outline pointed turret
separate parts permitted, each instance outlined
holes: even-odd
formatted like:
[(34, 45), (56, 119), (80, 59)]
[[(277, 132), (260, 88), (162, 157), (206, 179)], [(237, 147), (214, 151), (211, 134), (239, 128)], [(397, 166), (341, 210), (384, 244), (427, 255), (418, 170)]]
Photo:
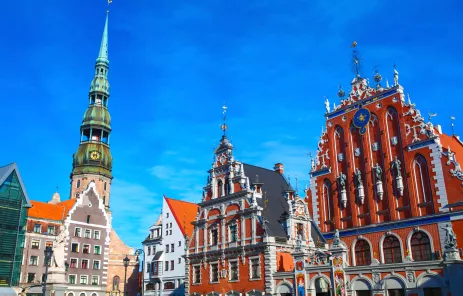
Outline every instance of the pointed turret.
[(110, 86), (108, 80), (109, 61), (108, 58), (108, 14), (107, 14), (99, 52), (98, 56), (96, 60), (94, 77), (91, 82), (89, 94), (89, 104), (87, 109), (84, 114), (80, 130), (81, 136), (80, 144), (78, 150), (73, 156), (73, 169), (71, 175), (71, 198), (77, 197), (78, 193), (84, 190), (90, 181), (95, 181), (99, 194), (103, 200), (104, 204), (109, 208), (109, 188), (112, 178), (112, 158), (109, 145), (111, 129), (111, 118), (107, 107), (110, 94)]

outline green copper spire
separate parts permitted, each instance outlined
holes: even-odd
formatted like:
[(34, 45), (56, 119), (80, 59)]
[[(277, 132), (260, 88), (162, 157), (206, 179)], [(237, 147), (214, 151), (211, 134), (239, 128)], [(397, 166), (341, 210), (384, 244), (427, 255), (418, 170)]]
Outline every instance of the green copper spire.
[(109, 61), (108, 58), (108, 14), (107, 14), (98, 57), (96, 60), (94, 77), (91, 82), (89, 94), (89, 104), (87, 109), (84, 114), (80, 130), (81, 134), (81, 139), (79, 147), (73, 157), (73, 170), (71, 176), (75, 176), (85, 174), (95, 174), (107, 177), (112, 179), (112, 158), (110, 148), (111, 118), (108, 109), (108, 103), (110, 95), (110, 86), (108, 80)]
[(105, 25), (103, 33), (102, 41), (101, 42), (99, 54), (97, 59), (97, 63), (104, 63), (109, 64), (108, 55), (108, 23), (109, 9), (107, 12)]

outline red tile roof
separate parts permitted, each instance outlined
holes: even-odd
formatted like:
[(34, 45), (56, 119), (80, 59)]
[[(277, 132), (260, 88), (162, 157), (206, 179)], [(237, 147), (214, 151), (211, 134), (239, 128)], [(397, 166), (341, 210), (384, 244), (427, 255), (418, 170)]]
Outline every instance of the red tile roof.
[(189, 238), (191, 238), (194, 228), (191, 223), (196, 219), (197, 212), (199, 207), (196, 204), (179, 200), (172, 199), (164, 196), (165, 199), (183, 234), (183, 235), (187, 234)]
[(32, 207), (28, 209), (27, 217), (30, 217), (44, 219), (60, 221), (64, 219), (67, 215), (70, 209), (72, 208), (76, 201), (76, 199), (70, 199), (56, 204), (52, 204), (44, 202), (35, 201), (31, 201)]

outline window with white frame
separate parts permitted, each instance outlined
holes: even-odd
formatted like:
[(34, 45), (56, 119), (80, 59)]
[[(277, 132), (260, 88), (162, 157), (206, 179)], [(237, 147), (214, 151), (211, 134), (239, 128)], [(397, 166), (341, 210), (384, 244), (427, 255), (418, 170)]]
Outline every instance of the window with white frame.
[(93, 269), (95, 270), (99, 270), (100, 268), (100, 260), (94, 260), (93, 263)]
[(99, 255), (101, 254), (101, 246), (97, 245), (94, 245), (94, 254)]
[(29, 265), (36, 266), (38, 265), (38, 256), (30, 256), (29, 263)]
[(166, 253), (169, 253), (169, 246), (170, 248), (169, 244), (166, 244)]
[(85, 229), (85, 232), (84, 237), (90, 239), (91, 237), (91, 230), (89, 229)]
[(92, 280), (91, 284), (94, 285), (98, 285), (99, 283), (99, 276), (93, 275), (92, 276)]
[(50, 225), (49, 224), (47, 233), (50, 235), (55, 235), (55, 226)]
[(213, 246), (217, 246), (218, 244), (219, 238), (219, 234), (218, 229), (216, 225), (213, 225), (210, 230), (210, 245)]
[(174, 247), (175, 247), (173, 242), (171, 245), (171, 252), (174, 252)]
[(250, 279), (260, 279), (260, 258), (258, 257), (253, 257), (249, 259), (250, 277)]
[(87, 259), (82, 259), (81, 264), (81, 268), (84, 269), (88, 269), (89, 267), (89, 260)]
[(99, 240), (100, 238), (100, 231), (99, 230), (95, 230), (94, 233), (93, 237), (94, 237), (95, 240)]
[(239, 279), (239, 267), (238, 260), (233, 260), (235, 261), (229, 261), (229, 281), (238, 281)]
[(210, 282), (213, 283), (217, 283), (219, 280), (219, 276), (218, 263), (211, 263), (210, 266)]
[(37, 233), (41, 233), (41, 224), (35, 224), (34, 227), (34, 232)]
[(71, 284), (76, 284), (76, 275), (69, 275), (68, 279), (68, 283)]
[(74, 234), (75, 237), (81, 237), (81, 228), (77, 227), (75, 227)]
[(34, 249), (39, 249), (40, 247), (40, 241), (38, 240), (32, 240), (31, 244), (31, 248)]
[(236, 242), (238, 239), (238, 235), (237, 224), (235, 223), (231, 223), (229, 226), (229, 242)]
[(81, 275), (80, 278), (80, 284), (83, 285), (87, 285), (88, 283), (88, 276), (86, 275)]
[(193, 284), (200, 284), (201, 282), (201, 266), (199, 265), (194, 265), (193, 268)]
[(72, 243), (71, 246), (71, 252), (73, 252), (78, 253), (79, 251), (79, 243)]
[(72, 268), (77, 268), (78, 266), (78, 259), (76, 258), (72, 258), (70, 259), (70, 263), (69, 267)]

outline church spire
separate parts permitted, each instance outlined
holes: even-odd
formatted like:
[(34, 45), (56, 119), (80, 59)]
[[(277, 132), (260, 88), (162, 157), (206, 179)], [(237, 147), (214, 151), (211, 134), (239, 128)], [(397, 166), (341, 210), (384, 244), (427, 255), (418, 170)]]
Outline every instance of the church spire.
[(104, 63), (108, 65), (109, 65), (108, 54), (108, 25), (109, 9), (107, 12), (105, 24), (102, 38), (100, 48), (99, 54), (97, 59), (97, 63)]
[(110, 95), (110, 86), (108, 80), (109, 61), (108, 58), (108, 14), (107, 14), (98, 56), (96, 60), (94, 77), (92, 79), (88, 96), (89, 103), (84, 115), (80, 129), (80, 144), (76, 152), (73, 156), (73, 169), (71, 175), (71, 198), (76, 196), (85, 189), (89, 182), (94, 181), (104, 204), (109, 208), (109, 194), (112, 177), (112, 157), (110, 149), (111, 118), (108, 109), (108, 103)]

